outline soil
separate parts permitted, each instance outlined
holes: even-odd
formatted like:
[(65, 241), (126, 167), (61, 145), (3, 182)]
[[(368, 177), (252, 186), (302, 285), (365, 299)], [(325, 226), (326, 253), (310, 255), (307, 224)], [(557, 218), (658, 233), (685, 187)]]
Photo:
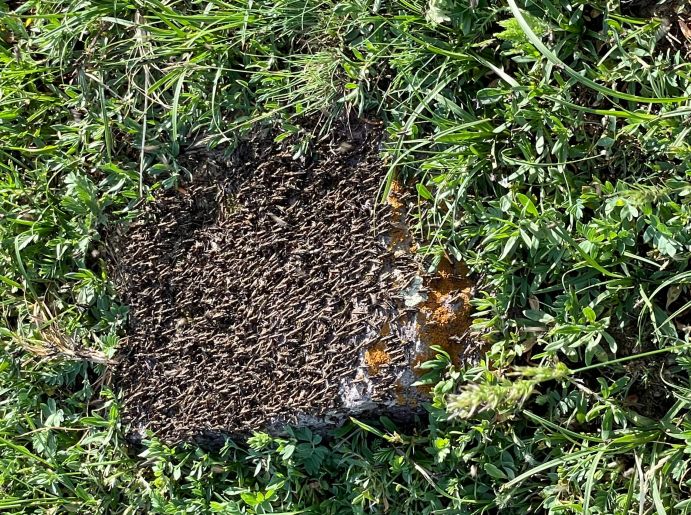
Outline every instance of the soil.
[[(395, 185), (388, 204), (375, 206), (386, 169), (380, 158), (381, 127), (368, 121), (341, 122), (328, 138), (312, 144), (313, 160), (293, 160), (292, 140), (275, 143), (271, 132), (257, 133), (228, 159), (207, 155), (187, 155), (187, 166), (194, 174), (194, 180), (175, 189), (159, 191), (136, 222), (111, 236), (112, 269), (123, 301), (131, 306), (128, 333), (114, 378), (125, 394), (125, 417), (137, 435), (150, 428), (166, 441), (179, 441), (217, 432), (241, 436), (257, 429), (304, 423), (331, 417), (337, 421), (366, 408), (380, 415), (382, 407), (417, 406), (411, 369), (419, 360), (421, 342), (413, 329), (437, 315), (429, 313), (419, 320), (418, 310), (407, 307), (400, 291), (414, 277), (423, 277), (426, 287), (437, 282), (421, 273), (405, 219), (405, 193)], [(449, 277), (440, 279), (440, 295), (447, 296), (467, 283), (445, 285)], [(453, 329), (468, 330), (451, 319)], [(443, 327), (447, 321), (434, 321)]]

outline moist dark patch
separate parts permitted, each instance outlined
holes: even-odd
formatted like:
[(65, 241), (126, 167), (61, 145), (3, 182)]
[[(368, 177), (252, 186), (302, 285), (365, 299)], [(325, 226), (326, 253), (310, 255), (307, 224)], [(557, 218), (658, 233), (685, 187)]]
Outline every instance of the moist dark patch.
[[(375, 206), (386, 170), (379, 156), (380, 128), (363, 122), (338, 127), (329, 138), (313, 146), (317, 159), (306, 163), (294, 160), (289, 142), (274, 144), (270, 135), (258, 136), (238, 149), (230, 163), (199, 162), (194, 183), (159, 193), (140, 219), (115, 241), (115, 270), (121, 294), (130, 307), (129, 331), (116, 376), (126, 399), (126, 417), (134, 429), (149, 428), (167, 440), (178, 440), (216, 430), (239, 435), (278, 422), (296, 423), (301, 416), (319, 417), (340, 409), (342, 380), (352, 378), (363, 351), (379, 339), (394, 307), (403, 305), (389, 276), (392, 266), (411, 275), (418, 271), (413, 256), (394, 256), (382, 236), (393, 221), (389, 206)], [(400, 392), (395, 375), (384, 371), (379, 375), (376, 401), (392, 400)], [(408, 365), (410, 358), (401, 349), (390, 353), (389, 369)], [(194, 157), (188, 157), (187, 167), (194, 172)]]

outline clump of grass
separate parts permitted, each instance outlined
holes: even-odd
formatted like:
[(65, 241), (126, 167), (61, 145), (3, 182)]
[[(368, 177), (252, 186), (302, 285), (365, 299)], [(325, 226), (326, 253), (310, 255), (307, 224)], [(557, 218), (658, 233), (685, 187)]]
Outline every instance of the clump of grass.
[[(0, 3), (0, 296), (1, 338), (0, 509), (26, 514), (54, 509), (90, 513), (242, 513), (293, 512), (484, 513), (489, 512), (682, 513), (688, 510), (689, 300), (690, 219), (689, 45), (677, 22), (685, 23), (684, 4), (673, 4), (666, 20), (633, 18), (623, 13), (618, 2), (554, 2), (482, 0), (465, 3), (411, 0), (383, 3), (284, 0), (277, 2), (73, 2)], [(427, 427), (410, 436), (384, 418), (380, 427), (353, 424), (328, 443), (303, 430), (279, 440), (259, 433), (241, 448), (229, 442), (218, 454), (191, 448), (171, 449), (152, 438), (134, 458), (122, 439), (117, 395), (105, 387), (104, 367), (87, 356), (111, 356), (126, 316), (104, 271), (100, 230), (106, 222), (133, 216), (139, 200), (156, 188), (173, 186), (186, 171), (176, 159), (190, 145), (228, 146), (251, 124), (281, 122), (286, 132), (298, 132), (300, 115), (322, 113), (325, 122), (345, 111), (380, 117), (387, 122), (391, 174), (416, 183), (419, 196), (419, 233), (433, 258), (447, 253), (467, 263), (480, 280), (475, 327), (491, 348), (480, 365), (456, 371), (442, 352), (426, 369), (437, 379)], [(47, 359), (30, 348), (50, 349), (48, 338), (69, 340), (74, 355)], [(35, 306), (44, 306), (53, 316), (38, 324)], [(529, 374), (557, 367), (543, 378)]]
[(552, 367), (521, 367), (516, 373), (520, 378), (514, 381), (507, 379), (484, 383), (480, 382), (468, 383), (458, 394), (449, 395), (447, 402), (447, 408), (451, 416), (469, 419), (479, 412), (490, 411), (503, 415), (519, 412), (541, 382), (556, 380), (564, 380), (570, 373), (569, 369), (561, 362)]

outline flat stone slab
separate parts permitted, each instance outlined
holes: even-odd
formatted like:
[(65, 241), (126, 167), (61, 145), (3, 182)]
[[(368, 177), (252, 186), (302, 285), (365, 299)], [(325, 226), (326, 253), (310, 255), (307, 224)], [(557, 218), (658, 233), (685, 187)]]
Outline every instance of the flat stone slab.
[(112, 270), (124, 301), (130, 306), (129, 328), (114, 378), (125, 394), (125, 414), (135, 437), (150, 429), (169, 442), (212, 434), (243, 435), (255, 430), (281, 431), (288, 423), (322, 430), (342, 423), (348, 416), (387, 415), (406, 418), (419, 411), (427, 392), (413, 385), (419, 376), (418, 364), (434, 355), (429, 346), (438, 345), (460, 360), (469, 323), (469, 302), (472, 286), (463, 268), (444, 262), (435, 276), (422, 274), (408, 226), (407, 200), (402, 187), (395, 183), (386, 204), (377, 204), (386, 169), (380, 158), (381, 126), (364, 121), (338, 126), (328, 137), (312, 144), (314, 159), (295, 160), (290, 140), (275, 144), (271, 134), (258, 134), (239, 148), (230, 159), (209, 155), (187, 156), (187, 165), (195, 178), (178, 188), (158, 192), (139, 219), (110, 238)]

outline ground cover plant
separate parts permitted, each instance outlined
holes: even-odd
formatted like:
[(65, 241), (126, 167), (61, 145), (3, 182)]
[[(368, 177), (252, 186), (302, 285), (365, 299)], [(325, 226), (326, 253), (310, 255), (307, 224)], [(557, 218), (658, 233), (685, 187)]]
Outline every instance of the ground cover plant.
[[(684, 513), (689, 510), (689, 309), (689, 131), (689, 12), (684, 3), (483, 0), (318, 1), (52, 1), (0, 2), (0, 290), (2, 350), (0, 366), (0, 509), (16, 513), (527, 513)], [(466, 263), (478, 282), (474, 330), (488, 345), (483, 361), (460, 368), (443, 352), (425, 364), (423, 381), (433, 388), (427, 416), (412, 427), (354, 421), (325, 439), (299, 428), (283, 439), (260, 433), (214, 452), (188, 446), (171, 448), (152, 435), (138, 448), (126, 444), (118, 395), (108, 375), (128, 316), (106, 272), (101, 238), (108, 224), (134, 218), (156, 189), (176, 187), (196, 170), (179, 158), (191, 149), (210, 148), (230, 152), (240, 136), (260, 124), (280, 127), (280, 138), (293, 138), (296, 159), (309, 155), (311, 139), (323, 137), (340, 117), (353, 115), (384, 121), (388, 135), (383, 151), (391, 169), (381, 199), (395, 178), (417, 192), (417, 233), (430, 268), (447, 256)], [(322, 122), (314, 132), (299, 125), (304, 116), (320, 115)]]

